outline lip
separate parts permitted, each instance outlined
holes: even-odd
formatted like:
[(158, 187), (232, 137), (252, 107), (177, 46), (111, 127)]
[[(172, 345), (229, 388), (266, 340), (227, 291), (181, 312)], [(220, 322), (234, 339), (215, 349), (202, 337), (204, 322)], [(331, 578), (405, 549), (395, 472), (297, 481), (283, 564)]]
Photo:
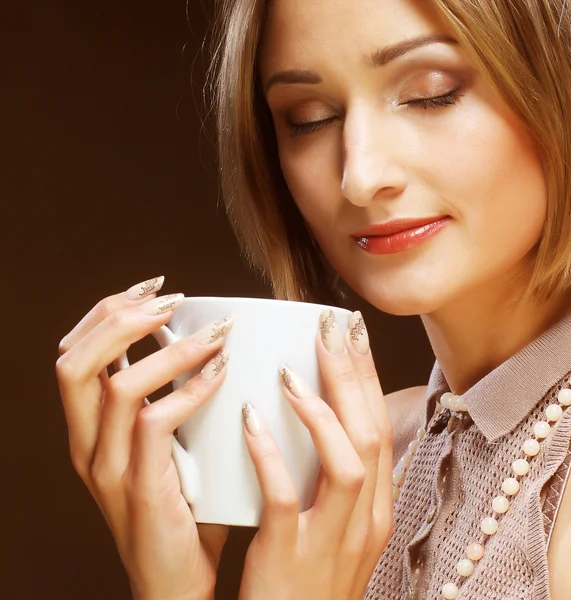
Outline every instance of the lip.
[(371, 254), (394, 254), (419, 245), (442, 230), (450, 219), (447, 215), (429, 218), (419, 219), (402, 219), (394, 220), (384, 224), (370, 226), (358, 232), (352, 236), (363, 250)]
[(387, 236), (409, 230), (412, 230), (445, 218), (446, 217), (442, 215), (424, 218), (410, 219), (395, 219), (383, 224), (373, 225), (367, 227), (353, 234), (354, 239), (359, 239), (364, 237), (381, 236)]

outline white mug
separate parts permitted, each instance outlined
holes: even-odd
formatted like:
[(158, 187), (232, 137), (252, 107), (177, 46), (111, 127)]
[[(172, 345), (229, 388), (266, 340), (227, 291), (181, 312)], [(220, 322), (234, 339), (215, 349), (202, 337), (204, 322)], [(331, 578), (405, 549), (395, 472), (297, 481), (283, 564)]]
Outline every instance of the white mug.
[[(309, 509), (319, 467), (319, 459), (310, 435), (284, 396), (278, 368), (285, 364), (296, 371), (319, 396), (327, 401), (320, 374), (315, 345), (321, 311), (331, 308), (342, 330), (347, 327), (350, 311), (336, 307), (307, 303), (251, 298), (193, 297), (184, 299), (182, 305), (176, 308), (170, 323), (153, 334), (162, 347), (173, 343), (224, 317), (234, 316), (234, 325), (228, 334), (224, 345), (229, 354), (226, 377), (220, 389), (187, 421), (178, 428), (178, 442), (173, 436), (173, 456), (181, 484), (181, 492), (190, 506), (196, 522), (258, 527), (263, 509), (263, 500), (256, 474), (245, 443), (242, 422), (242, 406), (246, 401), (253, 404), (273, 435), (299, 494), (301, 510)], [(185, 373), (172, 382), (175, 390), (199, 372), (201, 367)], [(118, 363), (123, 367), (128, 365), (125, 357)]]

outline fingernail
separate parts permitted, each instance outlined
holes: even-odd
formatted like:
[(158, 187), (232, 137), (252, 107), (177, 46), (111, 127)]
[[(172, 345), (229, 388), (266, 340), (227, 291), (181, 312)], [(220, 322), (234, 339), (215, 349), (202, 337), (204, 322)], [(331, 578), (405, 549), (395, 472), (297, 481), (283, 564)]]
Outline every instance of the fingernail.
[(330, 353), (337, 354), (343, 353), (345, 349), (342, 332), (331, 309), (327, 309), (320, 314), (320, 331), (323, 342), (326, 348)]
[(242, 414), (244, 423), (249, 433), (253, 436), (257, 436), (264, 432), (266, 428), (259, 416), (253, 404), (249, 403), (244, 403), (242, 407)]
[(202, 370), (201, 373), (202, 378), (209, 381), (214, 379), (215, 377), (219, 375), (228, 362), (229, 357), (229, 353), (227, 349), (223, 349), (215, 355), (205, 366)]
[(234, 323), (234, 317), (225, 317), (225, 318), (217, 321), (207, 326), (200, 330), (192, 336), (197, 342), (203, 345), (212, 343), (217, 340), (226, 335), (226, 334), (232, 327)]
[(136, 300), (144, 298), (153, 293), (160, 291), (164, 282), (164, 276), (154, 278), (135, 285), (129, 288), (125, 293), (125, 297), (129, 300)]
[(350, 316), (348, 326), (349, 338), (354, 349), (361, 354), (367, 354), (369, 350), (369, 338), (366, 326), (361, 311), (356, 311)]
[(298, 398), (305, 398), (313, 395), (312, 392), (308, 386), (299, 375), (286, 366), (282, 366), (279, 371), (284, 384), (291, 393)]
[(174, 309), (180, 305), (184, 299), (184, 294), (181, 293), (177, 294), (173, 294), (151, 299), (139, 307), (144, 312), (150, 315), (159, 315)]

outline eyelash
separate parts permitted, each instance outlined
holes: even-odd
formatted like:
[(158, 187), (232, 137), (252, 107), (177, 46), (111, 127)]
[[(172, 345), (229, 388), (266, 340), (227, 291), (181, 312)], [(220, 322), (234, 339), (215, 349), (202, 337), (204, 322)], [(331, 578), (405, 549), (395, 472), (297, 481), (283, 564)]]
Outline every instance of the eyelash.
[[(447, 94), (435, 97), (413, 100), (405, 104), (406, 108), (436, 109), (445, 107), (455, 105), (463, 95), (457, 88)], [(331, 118), (319, 121), (301, 124), (290, 124), (291, 136), (294, 137), (314, 133), (329, 125), (334, 121), (336, 117)]]

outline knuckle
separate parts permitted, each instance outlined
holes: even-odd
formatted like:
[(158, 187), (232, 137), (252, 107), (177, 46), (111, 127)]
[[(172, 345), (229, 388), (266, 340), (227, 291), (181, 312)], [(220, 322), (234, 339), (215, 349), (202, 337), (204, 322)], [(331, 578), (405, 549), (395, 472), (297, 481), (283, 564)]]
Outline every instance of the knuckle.
[(135, 422), (135, 430), (144, 435), (152, 431), (156, 430), (161, 420), (161, 418), (153, 403), (139, 410)]
[(73, 381), (79, 378), (78, 368), (73, 358), (73, 353), (68, 352), (58, 358), (56, 362), (56, 374), (58, 381), (63, 383)]
[(329, 405), (322, 401), (316, 401), (309, 410), (310, 414), (317, 425), (322, 425), (323, 427), (327, 427), (331, 425), (334, 420), (338, 420), (335, 414)]
[(106, 401), (114, 402), (123, 398), (128, 395), (129, 389), (127, 385), (126, 378), (123, 374), (124, 372), (120, 371), (108, 379), (106, 386)]
[(392, 450), (393, 446), (393, 438), (394, 434), (392, 424), (389, 422), (383, 422), (379, 423), (377, 429), (379, 441), (379, 453), (389, 450)]
[(285, 515), (290, 515), (299, 512), (299, 501), (296, 494), (285, 490), (274, 493), (271, 498), (268, 499), (268, 504), (274, 513)]
[(169, 356), (169, 360), (176, 364), (184, 364), (188, 363), (192, 348), (190, 344), (186, 338), (167, 347), (167, 352)]
[(335, 376), (337, 381), (344, 384), (353, 383), (357, 381), (357, 376), (355, 370), (348, 366), (339, 369)]
[(193, 406), (199, 405), (202, 401), (202, 397), (198, 393), (194, 385), (187, 384), (181, 388), (179, 388), (179, 392), (183, 400), (189, 404)]
[(99, 301), (95, 306), (93, 310), (93, 314), (97, 320), (102, 320), (113, 314), (117, 311), (113, 301), (111, 297), (107, 297)]
[(368, 365), (366, 368), (365, 366), (361, 372), (360, 370), (360, 375), (361, 379), (366, 380), (377, 380), (378, 378), (378, 374), (376, 369), (374, 365)]
[(359, 493), (363, 486), (366, 473), (365, 468), (361, 461), (355, 461), (354, 465), (339, 468), (337, 475), (338, 484), (344, 489), (352, 493)]
[(112, 330), (119, 330), (123, 329), (128, 325), (129, 319), (130, 311), (126, 310), (117, 310), (107, 315), (108, 322)]
[(369, 458), (377, 458), (381, 451), (382, 445), (380, 435), (373, 430), (362, 433), (358, 442), (358, 450), (360, 455)]
[(262, 436), (266, 439), (259, 439), (259, 455), (262, 460), (267, 460), (278, 459), (281, 457), (280, 452), (275, 442), (267, 436)]
[(94, 460), (89, 471), (89, 478), (95, 488), (100, 492), (110, 492), (115, 490), (117, 486), (117, 479), (111, 472), (107, 465), (103, 464), (99, 460)]
[(350, 537), (345, 550), (349, 557), (354, 558), (360, 558), (368, 555), (373, 546), (374, 538), (372, 528), (372, 524), (368, 526), (360, 526), (358, 532), (353, 533)]

